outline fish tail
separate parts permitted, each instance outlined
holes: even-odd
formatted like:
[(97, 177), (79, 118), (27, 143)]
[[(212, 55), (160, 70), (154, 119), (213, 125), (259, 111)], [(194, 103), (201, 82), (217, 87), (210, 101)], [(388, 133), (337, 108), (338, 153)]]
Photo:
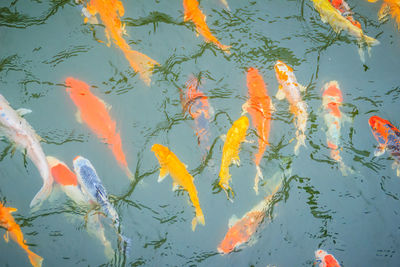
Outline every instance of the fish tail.
[(197, 225), (197, 223), (199, 223), (203, 225), (205, 225), (205, 221), (204, 216), (201, 210), (200, 211), (196, 211), (196, 216), (197, 217), (193, 218), (192, 223), (192, 231), (195, 231), (195, 229)]
[(259, 166), (257, 164), (256, 166), (256, 170), (257, 170), (254, 180), (254, 187), (253, 187), (255, 191), (255, 192), (257, 196), (259, 192), (258, 189), (258, 185), (260, 178), (263, 179), (263, 175)]
[(28, 253), (28, 257), (31, 263), (34, 267), (41, 267), (42, 265), (43, 258), (33, 252), (29, 250), (26, 252)]
[(46, 180), (42, 187), (36, 195), (35, 195), (30, 204), (30, 208), (33, 210), (35, 210), (39, 208), (43, 202), (43, 201), (47, 199), (50, 194), (52, 190), (53, 180), (53, 179), (50, 175), (51, 179)]
[(354, 173), (353, 169), (352, 169), (344, 164), (343, 161), (339, 161), (339, 169), (341, 172), (343, 176), (348, 176), (350, 174)]
[(135, 175), (133, 174), (129, 168), (130, 167), (126, 167), (125, 170), (125, 172), (128, 177), (132, 182), (136, 181)]
[(151, 76), (155, 65), (159, 65), (159, 63), (146, 55), (134, 50), (124, 50), (125, 55), (133, 69), (137, 72), (138, 72), (140, 76), (146, 85), (149, 86), (151, 81)]
[(122, 234), (118, 234), (120, 242), (121, 242), (121, 246), (124, 252), (127, 256), (130, 254), (130, 251), (132, 247), (132, 243), (131, 239), (127, 237)]
[(229, 55), (231, 54), (230, 50), (231, 46), (219, 44), (218, 47)]
[(305, 134), (303, 133), (299, 134), (298, 134), (296, 138), (297, 140), (297, 142), (295, 146), (294, 151), (295, 155), (298, 155), (300, 146), (305, 146), (306, 148), (305, 141)]
[(373, 38), (366, 35), (363, 35), (362, 38), (366, 45), (369, 47), (377, 45), (381, 44), (380, 43), (379, 41)]

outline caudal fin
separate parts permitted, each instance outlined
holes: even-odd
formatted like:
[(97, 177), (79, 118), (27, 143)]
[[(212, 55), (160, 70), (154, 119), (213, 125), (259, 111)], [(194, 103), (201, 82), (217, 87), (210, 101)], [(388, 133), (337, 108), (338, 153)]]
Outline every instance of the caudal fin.
[(152, 72), (155, 65), (159, 65), (159, 63), (146, 55), (134, 50), (125, 50), (124, 53), (127, 59), (134, 70), (139, 73), (140, 76), (146, 85), (148, 86), (150, 85)]
[(255, 192), (257, 196), (259, 192), (258, 189), (258, 185), (260, 178), (263, 179), (263, 175), (259, 166), (257, 164), (256, 168), (257, 172), (254, 179), (254, 187), (253, 187), (255, 191)]
[(305, 135), (306, 134), (302, 133), (300, 134), (296, 137), (297, 141), (296, 146), (295, 144), (294, 151), (295, 155), (298, 155), (300, 146), (306, 146), (305, 143)]
[(34, 267), (41, 267), (42, 265), (43, 258), (36, 254), (30, 251), (28, 251), (28, 256), (31, 263)]
[(193, 218), (192, 223), (192, 231), (195, 231), (195, 229), (197, 225), (197, 223), (199, 223), (203, 225), (205, 225), (205, 221), (203, 213), (201, 211), (197, 213), (195, 218)]
[(381, 44), (380, 43), (379, 41), (373, 38), (366, 35), (363, 35), (363, 39), (367, 46), (369, 47), (377, 45)]
[(44, 200), (46, 200), (52, 191), (53, 179), (49, 179), (47, 180), (46, 180), (42, 187), (32, 200), (30, 204), (30, 208), (33, 210), (35, 210), (39, 209)]

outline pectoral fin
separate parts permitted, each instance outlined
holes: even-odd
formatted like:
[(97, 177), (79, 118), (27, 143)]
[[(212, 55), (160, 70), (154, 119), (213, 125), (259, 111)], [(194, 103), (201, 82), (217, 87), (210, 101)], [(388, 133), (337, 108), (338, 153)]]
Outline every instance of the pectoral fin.
[(241, 116), (245, 115), (248, 111), (247, 110), (249, 107), (249, 101), (246, 101), (242, 106), (242, 111)]
[(386, 146), (381, 144), (377, 146), (374, 152), (374, 156), (376, 156), (377, 157), (382, 155), (382, 153), (383, 155), (386, 149)]
[(16, 208), (9, 207), (7, 208), (10, 214), (11, 213), (18, 211), (17, 210)]
[(21, 108), (15, 111), (19, 114), (17, 115), (23, 116), (27, 114), (32, 113), (32, 110), (23, 108)]
[(9, 240), (9, 231), (6, 231), (5, 235), (4, 233), (4, 238), (5, 242), (7, 242), (8, 244)]
[(232, 215), (230, 219), (229, 218), (228, 227), (230, 228), (236, 224), (239, 220), (237, 216), (236, 215)]
[(179, 189), (179, 187), (180, 187), (178, 183), (174, 182), (173, 181), (172, 191), (175, 191)]
[(226, 135), (224, 134), (225, 135), (221, 135), (220, 138), (224, 143), (226, 140)]
[(160, 182), (167, 176), (169, 172), (167, 168), (162, 166), (160, 169), (160, 172), (159, 177), (157, 181)]
[(303, 92), (306, 90), (306, 87), (300, 84), (299, 85), (299, 89), (302, 93)]
[(278, 91), (275, 96), (278, 100), (283, 100), (285, 98), (285, 94), (280, 84), (279, 87)]
[(75, 114), (76, 121), (81, 124), (83, 123), (80, 111), (78, 110)]

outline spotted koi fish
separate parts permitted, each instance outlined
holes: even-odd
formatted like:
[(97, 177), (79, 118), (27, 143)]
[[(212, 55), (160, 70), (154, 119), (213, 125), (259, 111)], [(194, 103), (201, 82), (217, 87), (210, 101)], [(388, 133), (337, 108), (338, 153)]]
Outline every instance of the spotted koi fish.
[(17, 211), (17, 209), (9, 207), (5, 207), (0, 201), (0, 227), (5, 228), (6, 232), (4, 236), (5, 241), (8, 242), (10, 237), (15, 242), (27, 253), (29, 259), (32, 266), (37, 267), (43, 266), (42, 265), (43, 258), (31, 251), (25, 243), (27, 242), (24, 239), (23, 234), (19, 225), (15, 221), (11, 213)]
[(271, 194), (266, 197), (259, 203), (248, 212), (240, 219), (231, 218), (229, 224), (230, 224), (229, 229), (226, 234), (224, 238), (219, 245), (217, 249), (219, 253), (223, 254), (227, 254), (231, 252), (236, 248), (248, 242), (253, 236), (263, 221), (267, 213), (267, 209), (273, 197), (280, 187), (280, 183)]
[(340, 264), (332, 254), (329, 254), (325, 251), (320, 249), (320, 250), (315, 251), (315, 254), (316, 260), (315, 264), (318, 264), (318, 267), (340, 267)]
[(347, 175), (350, 169), (346, 166), (344, 164), (340, 155), (340, 147), (341, 125), (345, 120), (349, 120), (345, 115), (341, 113), (340, 108), (342, 104), (343, 100), (342, 94), (337, 81), (333, 81), (326, 83), (322, 89), (323, 93), (322, 99), (324, 110), (324, 118), (327, 129), (326, 135), (327, 137), (327, 144), (331, 151), (330, 155), (332, 159), (339, 163), (340, 167), (339, 167), (343, 175)]
[(107, 144), (119, 164), (125, 172), (129, 179), (133, 180), (135, 179), (133, 174), (130, 170), (127, 163), (124, 151), (123, 151), (121, 138), (116, 128), (116, 123), (109, 114), (109, 109), (103, 101), (92, 93), (88, 84), (72, 77), (68, 77), (65, 82), (67, 86), (66, 91), (69, 93), (70, 97), (78, 109), (76, 116), (77, 121), (81, 123), (85, 122), (96, 135)]
[(246, 116), (242, 116), (237, 120), (233, 123), (232, 127), (228, 130), (223, 148), (221, 164), (219, 175), (219, 186), (224, 190), (229, 200), (229, 191), (233, 193), (232, 188), (228, 185), (231, 179), (231, 175), (229, 172), (229, 166), (233, 163), (239, 166), (240, 162), (239, 153), (240, 148), (240, 144), (245, 141), (246, 133), (249, 126), (249, 121)]
[(213, 111), (212, 107), (209, 105), (208, 98), (203, 92), (199, 90), (199, 82), (196, 77), (192, 77), (186, 84), (187, 92), (180, 91), (180, 95), (183, 111), (188, 113), (194, 119), (195, 125), (195, 130), (198, 141), (198, 143), (205, 153), (205, 154), (209, 151), (210, 147), (210, 129), (209, 122), (211, 118)]
[(183, 0), (184, 14), (184, 21), (186, 22), (190, 20), (195, 24), (197, 33), (202, 35), (206, 42), (210, 42), (213, 43), (222, 50), (229, 54), (231, 54), (229, 50), (230, 46), (222, 45), (218, 40), (211, 32), (209, 28), (206, 23), (206, 17), (199, 8), (199, 4), (197, 0)]
[[(363, 62), (365, 61), (363, 49), (364, 44), (368, 46), (368, 51), (370, 54), (370, 47), (379, 44), (377, 40), (364, 34), (363, 30), (355, 24), (344, 15), (347, 13), (342, 13), (336, 8), (332, 4), (329, 0), (312, 0), (315, 8), (319, 13), (321, 17), (322, 22), (328, 22), (332, 28), (336, 33), (340, 33), (343, 30), (347, 31), (350, 35), (354, 36), (357, 40), (359, 45), (359, 53), (360, 57)], [(340, 7), (340, 1), (338, 6)]]
[(255, 181), (254, 188), (257, 195), (258, 193), (258, 187), (259, 179), (264, 177), (263, 176), (259, 165), (266, 148), (269, 144), (268, 140), (270, 131), (271, 115), (275, 109), (272, 103), (271, 99), (268, 95), (266, 85), (262, 77), (259, 73), (257, 69), (253, 68), (249, 68), (247, 72), (247, 85), (248, 89), (249, 99), (242, 107), (243, 111), (249, 113), (252, 119), (252, 125), (256, 128), (258, 137), (258, 144), (259, 148), (254, 158), (255, 163), (257, 172), (254, 181)]
[(194, 231), (196, 227), (197, 223), (205, 225), (205, 221), (203, 213), (201, 209), (196, 188), (193, 181), (194, 180), (187, 170), (185, 166), (178, 158), (175, 154), (166, 147), (162, 145), (158, 144), (154, 144), (151, 149), (155, 154), (158, 160), (161, 167), (158, 182), (161, 182), (169, 173), (173, 180), (173, 190), (175, 191), (181, 187), (188, 192), (191, 201), (195, 209), (196, 215), (192, 222), (192, 231)]
[(351, 22), (353, 25), (361, 29), (361, 25), (358, 21), (354, 19), (352, 15), (353, 13), (350, 8), (348, 4), (343, 0), (330, 0), (331, 4), (341, 13), (341, 15)]
[(305, 146), (305, 134), (308, 117), (307, 108), (307, 104), (301, 99), (300, 91), (305, 91), (305, 87), (300, 85), (297, 81), (292, 68), (287, 65), (282, 61), (278, 60), (274, 67), (277, 80), (279, 84), (279, 88), (276, 97), (279, 101), (286, 97), (289, 103), (291, 112), (295, 117), (294, 123), (296, 128), (296, 135), (297, 143), (294, 149), (294, 153), (298, 156), (298, 150), (301, 145)]
[(110, 39), (114, 41), (115, 45), (121, 49), (134, 71), (138, 72), (144, 83), (148, 86), (150, 85), (152, 72), (155, 65), (159, 65), (159, 63), (146, 55), (131, 49), (129, 45), (123, 37), (125, 30), (125, 25), (121, 23), (120, 17), (124, 16), (124, 8), (122, 2), (118, 0), (89, 0), (86, 6), (83, 10), (83, 14), (85, 15), (85, 23), (97, 14), (99, 14), (101, 20), (105, 27), (105, 33), (108, 40), (108, 46), (110, 46)]
[(369, 120), (369, 124), (371, 128), (373, 134), (378, 143), (378, 145), (374, 153), (375, 156), (379, 156), (383, 154), (387, 150), (389, 150), (391, 154), (394, 159), (394, 162), (392, 166), (393, 169), (397, 169), (397, 176), (400, 176), (400, 131), (393, 125), (387, 120), (381, 118), (377, 116), (372, 116)]

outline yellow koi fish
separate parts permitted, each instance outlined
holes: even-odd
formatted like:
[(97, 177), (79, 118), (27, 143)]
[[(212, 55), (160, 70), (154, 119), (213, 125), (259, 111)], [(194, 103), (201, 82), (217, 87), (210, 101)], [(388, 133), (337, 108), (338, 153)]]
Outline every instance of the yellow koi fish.
[(366, 44), (368, 48), (368, 52), (370, 52), (370, 47), (379, 44), (379, 41), (375, 39), (364, 34), (361, 28), (355, 25), (344, 16), (343, 16), (339, 10), (335, 8), (329, 0), (312, 0), (315, 8), (319, 13), (321, 17), (321, 19), (324, 23), (328, 22), (332, 28), (336, 33), (340, 33), (343, 30), (348, 31), (350, 35), (354, 36), (357, 40), (359, 44), (360, 49), (359, 50), (360, 58), (364, 63), (364, 56), (363, 52), (362, 47)]
[(188, 192), (190, 199), (192, 203), (195, 208), (196, 216), (192, 221), (192, 230), (194, 231), (198, 222), (205, 226), (205, 221), (203, 213), (200, 206), (196, 188), (193, 182), (193, 177), (190, 175), (185, 166), (178, 158), (175, 154), (166, 147), (162, 145), (158, 144), (154, 144), (151, 149), (155, 154), (158, 160), (161, 167), (158, 182), (161, 182), (169, 173), (173, 180), (173, 189), (174, 191), (181, 187)]
[(223, 147), (223, 151), (221, 163), (221, 167), (219, 175), (220, 178), (219, 185), (225, 192), (229, 199), (228, 191), (231, 191), (233, 196), (233, 192), (229, 184), (231, 178), (231, 174), (229, 172), (229, 166), (234, 162), (238, 167), (240, 163), (239, 152), (240, 144), (245, 141), (246, 133), (249, 126), (249, 120), (245, 115), (236, 120), (233, 124), (227, 133), (225, 142)]

